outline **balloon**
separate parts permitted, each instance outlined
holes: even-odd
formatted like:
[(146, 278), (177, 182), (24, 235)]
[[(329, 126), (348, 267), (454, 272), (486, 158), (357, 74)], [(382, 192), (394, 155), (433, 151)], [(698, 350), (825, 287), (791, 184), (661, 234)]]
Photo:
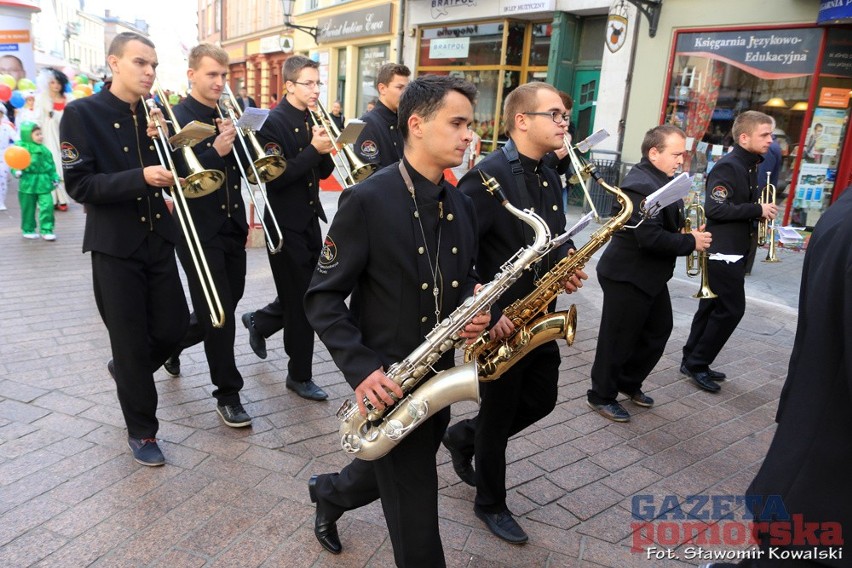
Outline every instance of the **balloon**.
[(74, 89), (75, 93), (77, 91), (82, 91), (85, 95), (86, 96), (90, 96), (93, 92), (92, 87), (88, 84), (80, 84)]
[(9, 101), (12, 106), (17, 109), (23, 107), (25, 103), (25, 98), (21, 92), (17, 90), (13, 91)]
[(6, 74), (2, 74), (0, 77), (0, 83), (7, 85), (10, 89), (14, 89), (18, 83), (13, 76)]
[(71, 93), (72, 91), (72, 86), (70, 82), (66, 84), (64, 91), (66, 93)]
[(4, 160), (11, 168), (21, 170), (25, 169), (31, 164), (31, 155), (25, 148), (15, 145), (8, 147), (4, 155)]
[(35, 90), (36, 86), (34, 82), (27, 78), (23, 78), (18, 81), (17, 87), (19, 91)]
[(104, 81), (100, 81), (95, 84), (93, 91), (95, 93), (99, 93), (102, 89), (104, 85)]
[(76, 82), (79, 84), (83, 84), (87, 85), (89, 84), (89, 80), (87, 76), (83, 75), (78, 75), (76, 78)]
[(75, 90), (70, 94), (76, 99), (78, 99), (83, 98), (87, 96), (86, 93), (80, 90)]
[(0, 101), (7, 102), (9, 101), (12, 95), (12, 91), (7, 84), (0, 84)]

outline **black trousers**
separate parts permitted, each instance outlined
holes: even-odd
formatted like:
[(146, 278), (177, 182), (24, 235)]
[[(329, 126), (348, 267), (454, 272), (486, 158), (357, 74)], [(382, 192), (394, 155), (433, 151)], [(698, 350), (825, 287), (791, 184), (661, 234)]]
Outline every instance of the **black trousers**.
[(506, 450), (509, 438), (546, 416), (554, 409), (557, 397), (558, 369), (561, 361), (558, 346), (554, 340), (535, 349), (497, 380), (480, 384), (481, 396), (481, 406), (476, 418), (461, 421), (450, 428), (448, 433), (455, 445), (465, 453), (474, 452), (477, 487), (475, 505), (486, 513), (497, 513), (506, 509)]
[(612, 280), (598, 274), (598, 279), (604, 294), (601, 320), (595, 358), (591, 371), (592, 387), (587, 393), (588, 401), (593, 404), (608, 404), (616, 401), (619, 391), (630, 396), (641, 390), (642, 384), (663, 355), (666, 344), (673, 328), (673, 320), (670, 296), (666, 285), (656, 296), (651, 296), (631, 283)]
[(127, 427), (129, 436), (136, 438), (154, 438), (158, 430), (158, 421), (156, 417), (157, 395), (153, 374), (169, 356), (185, 333), (188, 323), (188, 309), (177, 269), (173, 245), (152, 232), (138, 249), (128, 258), (120, 258), (92, 251), (92, 267), (94, 294), (98, 310), (108, 330), (114, 364), (118, 398)]
[(718, 261), (708, 261), (708, 281), (711, 288), (718, 298), (700, 300), (698, 309), (694, 317), (689, 336), (683, 350), (683, 364), (693, 371), (705, 370), (711, 365), (734, 331), (745, 313), (745, 293), (744, 289), (745, 271), (745, 258), (733, 263)]
[(280, 300), (277, 296), (274, 300), (262, 308), (253, 312), (253, 319), (255, 328), (266, 338), (268, 338), (282, 329), (283, 323), (283, 310)]
[(342, 513), (368, 504), (380, 497), (392, 544), (396, 566), (403, 568), (438, 568), (446, 566), (438, 525), (438, 481), (435, 456), (450, 418), (450, 412), (448, 407), (440, 411), (416, 429), (387, 455), (375, 461), (354, 460), (338, 473), (318, 476), (316, 488), (317, 497), (328, 504), (330, 513)]
[(188, 330), (178, 346), (178, 352), (203, 341), (212, 382), (216, 387), (212, 394), (221, 406), (240, 403), (239, 393), (243, 386), (243, 379), (236, 366), (234, 351), (236, 306), (244, 294), (246, 266), (245, 237), (234, 226), (233, 230), (218, 234), (203, 244), (204, 253), (225, 314), (224, 326), (220, 328), (213, 327), (208, 306), (186, 242), (182, 242), (177, 248), (178, 255), (187, 277), (194, 312), (191, 316)]
[(285, 350), (289, 357), (288, 372), (291, 379), (300, 382), (310, 381), (312, 377), (312, 360), (314, 344), (314, 332), (306, 317), (303, 301), (317, 263), (322, 244), (319, 223), (315, 217), (309, 229), (302, 233), (294, 233), (284, 229), (284, 247), (278, 254), (268, 254), (276, 289), (282, 310), (282, 321)]

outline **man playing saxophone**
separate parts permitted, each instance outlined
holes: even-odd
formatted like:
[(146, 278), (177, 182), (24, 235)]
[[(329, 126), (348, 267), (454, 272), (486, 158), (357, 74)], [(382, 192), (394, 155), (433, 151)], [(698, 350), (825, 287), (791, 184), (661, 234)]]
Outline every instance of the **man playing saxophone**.
[[(324, 248), (305, 299), (306, 314), (354, 391), (362, 415), (366, 416), (364, 397), (378, 410), (394, 403), (391, 395), (402, 397), (402, 389), (385, 374), (388, 366), (405, 358), (437, 324), (472, 294), (479, 279), (473, 269), (476, 247), (475, 219), (472, 203), (443, 179), (443, 170), (460, 164), (471, 135), (469, 128), (476, 91), (474, 85), (454, 77), (428, 75), (412, 81), (399, 102), (400, 127), (406, 144), (403, 160), (345, 191), (324, 243)], [(438, 526), (436, 454), (451, 413), (445, 407), (412, 431), (390, 453), (374, 461), (355, 459), (338, 473), (314, 475), (309, 482), (310, 499), (316, 503), (315, 535), (324, 548), (334, 554), (343, 551), (335, 523), (345, 512), (381, 499), (397, 566), (432, 568), (446, 566)], [(461, 336), (472, 339), (484, 331), (490, 319), (488, 313), (475, 315)], [(453, 351), (448, 351), (433, 365), (436, 372), (453, 366)]]
[[(479, 248), (476, 266), (484, 281), (492, 278), (504, 261), (520, 248), (529, 245), (532, 233), (487, 194), (481, 182), (480, 170), (494, 177), (504, 189), (510, 202), (520, 209), (534, 209), (547, 223), (553, 235), (564, 232), (565, 226), (561, 183), (557, 172), (541, 162), (545, 155), (562, 147), (567, 123), (566, 110), (558, 91), (549, 84), (533, 82), (518, 87), (505, 98), (504, 114), (509, 141), (503, 149), (493, 152), (459, 181), (459, 190), (472, 198), (477, 212)], [(474, 511), (495, 535), (511, 543), (520, 544), (529, 540), (506, 506), (506, 450), (508, 439), (550, 413), (555, 408), (560, 354), (556, 341), (550, 341), (533, 350), (495, 381), (481, 384), (482, 403), (477, 418), (461, 421), (448, 430), (443, 442), (451, 453), (454, 469), (462, 480), (477, 487)], [(492, 320), (496, 322), (488, 334), (499, 339), (510, 335), (514, 329), (512, 322), (502, 314), (502, 309), (535, 289), (535, 280), (573, 249), (574, 245), (569, 241), (548, 256), (520, 278), (498, 301), (492, 310)], [(572, 292), (581, 286), (586, 274), (580, 269), (564, 283), (566, 291)], [(475, 454), (475, 476), (470, 461)]]
[(206, 196), (187, 200), (225, 315), (223, 327), (217, 329), (212, 324), (198, 273), (194, 269), (187, 242), (180, 243), (177, 248), (178, 256), (185, 269), (194, 311), (191, 315), (189, 329), (177, 349), (163, 365), (172, 376), (180, 375), (180, 351), (203, 341), (212, 382), (216, 387), (213, 394), (217, 401), (217, 412), (225, 425), (236, 428), (250, 426), (251, 418), (242, 406), (239, 393), (243, 386), (243, 379), (236, 366), (234, 352), (235, 327), (234, 312), (245, 288), (246, 260), (245, 244), (248, 230), (245, 205), (241, 193), (241, 178), (233, 148), (236, 131), (230, 120), (222, 120), (217, 107), (227, 79), (228, 55), (224, 50), (211, 44), (201, 44), (190, 50), (187, 75), (192, 88), (187, 98), (172, 110), (180, 126), (196, 121), (216, 126), (216, 135), (198, 143), (193, 150), (204, 168), (222, 171), (225, 177), (221, 188)]
[(667, 283), (672, 277), (677, 256), (686, 256), (694, 251), (706, 251), (711, 241), (711, 235), (700, 226), (687, 235), (681, 232), (684, 225), (683, 204), (680, 200), (665, 207), (655, 216), (638, 223), (642, 215), (641, 204), (646, 197), (670, 181), (683, 161), (685, 150), (685, 134), (679, 127), (668, 124), (649, 129), (642, 143), (642, 161), (631, 169), (620, 186), (633, 203), (633, 217), (629, 223), (639, 227), (616, 232), (597, 265), (597, 274), (603, 293), (603, 305), (595, 359), (591, 371), (591, 388), (586, 395), (589, 406), (604, 417), (617, 422), (627, 422), (630, 418), (629, 412), (616, 400), (619, 392), (626, 394), (633, 404), (650, 408), (655, 402), (642, 392), (642, 384), (660, 359), (673, 327), (673, 317)]

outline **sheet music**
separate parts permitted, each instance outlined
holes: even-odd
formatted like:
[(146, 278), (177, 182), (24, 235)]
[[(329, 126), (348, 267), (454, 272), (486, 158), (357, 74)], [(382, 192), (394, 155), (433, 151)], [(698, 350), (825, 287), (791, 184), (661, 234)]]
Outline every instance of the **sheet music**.
[(253, 131), (259, 131), (268, 117), (270, 110), (253, 107), (248, 107), (243, 110), (242, 115), (236, 124), (236, 127)]
[(576, 235), (580, 233), (591, 221), (595, 216), (593, 212), (589, 212), (582, 217), (578, 222), (567, 231), (567, 238), (572, 238)]
[(687, 196), (692, 186), (692, 178), (685, 172), (677, 176), (668, 183), (648, 196), (645, 200), (644, 211), (648, 212), (651, 216), (655, 216), (661, 209)]
[(595, 145), (599, 143), (608, 137), (609, 137), (609, 133), (605, 129), (601, 129), (580, 142), (575, 146), (580, 153), (586, 153)]

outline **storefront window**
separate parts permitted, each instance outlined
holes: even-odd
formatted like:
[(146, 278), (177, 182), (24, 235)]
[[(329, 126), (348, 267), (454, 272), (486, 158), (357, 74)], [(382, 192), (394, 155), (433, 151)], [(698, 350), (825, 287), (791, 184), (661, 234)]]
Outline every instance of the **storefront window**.
[(552, 23), (538, 23), (532, 25), (532, 42), (528, 64), (531, 66), (540, 66), (545, 68), (545, 76), (549, 58), (549, 52), (552, 33)]
[(419, 66), (459, 66), (482, 65), (499, 65), (501, 61), (501, 53), (504, 24), (500, 22), (423, 29), (420, 42)]
[(507, 40), (506, 55), (506, 65), (518, 66), (522, 65), (524, 52), (524, 39), (527, 26), (525, 23), (511, 22), (509, 25), (509, 31)]
[(365, 112), (367, 103), (378, 98), (378, 93), (375, 83), (378, 71), (382, 64), (388, 61), (389, 44), (380, 44), (382, 45), (367, 46), (359, 48), (358, 55), (358, 79), (357, 90), (356, 111), (355, 115), (359, 116)]
[(757, 110), (772, 116), (776, 122), (775, 133), (781, 147), (783, 160), (777, 188), (779, 199), (785, 194), (792, 180), (797, 146), (803, 131), (803, 121), (822, 36), (822, 30), (813, 28), (766, 30), (740, 30), (725, 32), (680, 33), (677, 37), (674, 64), (671, 75), (664, 121), (682, 127), (693, 147), (684, 165), (691, 173), (705, 175), (734, 143), (730, 132), (735, 117), (747, 110)]

